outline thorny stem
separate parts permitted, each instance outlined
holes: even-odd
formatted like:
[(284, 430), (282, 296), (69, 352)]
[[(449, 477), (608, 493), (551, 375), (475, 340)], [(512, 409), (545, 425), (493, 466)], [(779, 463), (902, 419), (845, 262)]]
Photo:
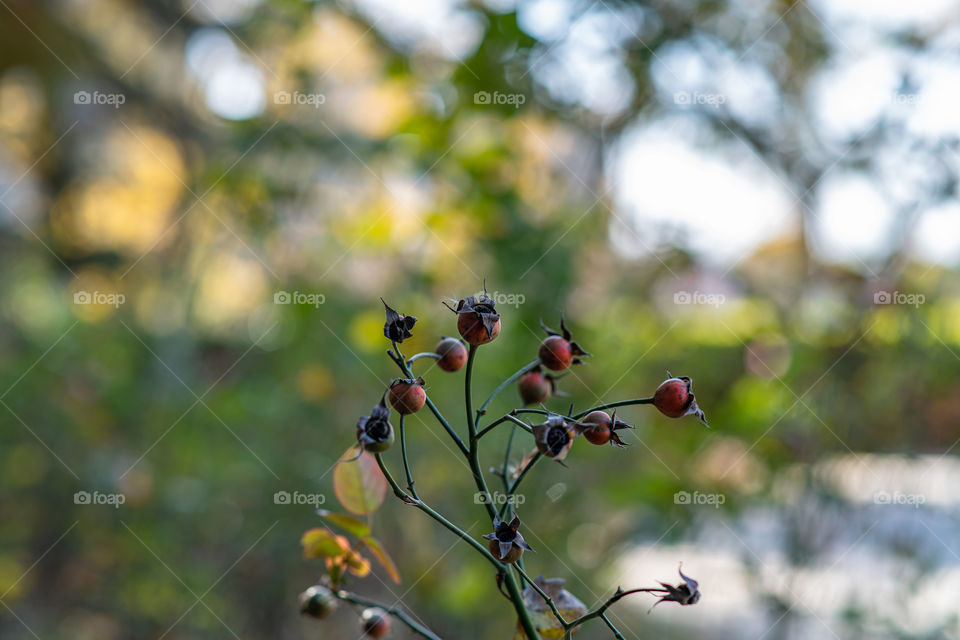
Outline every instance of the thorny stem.
[(409, 464), (405, 438), (405, 415), (401, 414), (400, 418), (399, 427), (401, 450), (401, 452), (408, 489), (413, 498), (419, 500), (419, 497), (415, 489)]
[[(426, 395), (426, 404), (431, 411), (453, 440), (464, 456), (468, 455), (468, 449), (461, 439), (442, 415), (437, 408), (428, 395)], [(407, 378), (412, 378), (413, 374), (404, 359), (396, 343), (393, 343), (395, 353), (389, 350), (387, 352), (388, 356), (395, 362)]]
[(498, 572), (506, 576), (505, 582), (521, 625), (526, 633), (528, 640), (539, 640), (539, 636), (531, 620), (522, 598), (522, 594), (507, 566), (495, 558), (486, 547), (434, 510), (421, 500), (413, 498), (402, 490), (386, 467), (380, 454), (376, 453), (375, 458), (381, 471), (397, 497), (407, 504), (417, 507), (474, 548), (496, 568)]
[(340, 590), (332, 592), (338, 599), (365, 607), (376, 607), (395, 617), (402, 622), (414, 632), (422, 636), (431, 640), (442, 640), (440, 637), (425, 626), (416, 621), (398, 606), (388, 606), (362, 597), (344, 590)]
[(493, 400), (502, 390), (532, 369), (541, 364), (542, 360), (538, 358), (524, 366), (501, 383), (480, 407), (477, 412), (477, 423), (479, 423), (479, 418), (485, 414), (488, 406)]

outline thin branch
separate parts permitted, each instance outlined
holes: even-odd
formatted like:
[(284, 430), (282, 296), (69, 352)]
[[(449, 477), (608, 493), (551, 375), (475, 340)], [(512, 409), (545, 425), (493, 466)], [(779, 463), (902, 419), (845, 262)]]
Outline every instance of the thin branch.
[[(461, 439), (442, 415), (427, 394), (425, 403), (453, 440), (456, 445), (464, 456), (468, 456), (468, 449)], [(407, 378), (413, 378), (413, 374), (407, 365), (396, 343), (393, 343), (395, 353), (389, 349), (386, 354), (394, 361)]]
[(369, 607), (376, 607), (395, 617), (402, 622), (414, 632), (422, 636), (431, 640), (442, 640), (442, 638), (425, 626), (416, 621), (398, 606), (391, 607), (343, 590), (333, 592), (338, 599), (362, 606)]
[(487, 433), (500, 424), (509, 421), (522, 428), (529, 433), (532, 433), (532, 427), (526, 423), (518, 419), (512, 413), (501, 417), (477, 433), (477, 439), (482, 438)]
[(538, 451), (520, 473), (516, 480), (511, 484), (507, 490), (507, 495), (499, 514), (501, 517), (505, 512), (507, 506), (513, 501), (509, 498), (514, 495), (521, 482), (534, 465), (543, 455)]
[(581, 412), (573, 416), (574, 419), (578, 419), (594, 411), (625, 406), (648, 404), (653, 404), (653, 397), (647, 398), (639, 398), (608, 403), (596, 406)]
[(500, 384), (480, 407), (477, 411), (477, 423), (481, 416), (485, 415), (487, 407), (500, 392), (509, 385), (521, 377), (526, 373), (541, 364), (542, 361), (539, 357), (526, 365), (510, 376)]
[(440, 359), (443, 357), (441, 355), (433, 352), (422, 352), (416, 354), (412, 356), (408, 359), (406, 361), (407, 366), (410, 367), (412, 363), (419, 359), (426, 358)]
[(484, 497), (483, 503), (492, 522), (498, 512), (493, 505), (492, 498), (485, 481), (479, 461), (478, 436), (473, 416), (472, 391), (472, 380), (473, 368), (476, 357), (477, 345), (471, 345), (469, 350), (465, 378), (465, 401), (466, 415), (469, 437), (469, 446), (468, 461), (478, 489)]
[(616, 626), (612, 623), (604, 612), (600, 617), (607, 625), (613, 632), (615, 637), (619, 640), (626, 640), (626, 639)]
[(568, 624), (562, 615), (551, 597), (532, 579), (527, 575), (523, 569), (517, 566), (515, 568), (524, 580), (543, 598), (550, 608), (554, 615), (563, 627), (566, 629)]
[(399, 425), (401, 452), (408, 489), (413, 498), (419, 500), (419, 497), (415, 489), (409, 464), (405, 438), (405, 415), (401, 414)]

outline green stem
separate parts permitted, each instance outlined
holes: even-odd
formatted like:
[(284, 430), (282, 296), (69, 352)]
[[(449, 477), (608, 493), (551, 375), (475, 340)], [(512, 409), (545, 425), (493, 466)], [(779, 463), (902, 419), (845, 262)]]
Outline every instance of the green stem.
[(534, 465), (543, 455), (538, 451), (521, 472), (517, 478), (507, 489), (507, 495), (499, 514), (501, 517), (505, 512), (507, 506), (512, 502), (510, 498), (514, 495), (521, 482)]
[(543, 598), (550, 608), (561, 625), (566, 629), (568, 624), (558, 609), (552, 598), (541, 589), (525, 572), (522, 568), (517, 566), (515, 568), (525, 581)]
[(415, 506), (473, 547), (496, 568), (498, 572), (506, 576), (505, 581), (520, 622), (529, 640), (540, 640), (523, 601), (521, 592), (518, 588), (512, 574), (506, 565), (497, 560), (489, 551), (486, 546), (480, 543), (434, 510), (421, 500), (415, 499), (405, 493), (396, 482), (383, 462), (381, 454), (377, 453), (375, 458), (381, 471), (391, 487), (395, 495), (406, 503)]
[(496, 396), (505, 388), (526, 373), (541, 364), (542, 361), (539, 357), (523, 367), (509, 377), (500, 384), (480, 407), (477, 412), (477, 420), (486, 413), (486, 409)]
[(335, 598), (365, 607), (376, 607), (395, 617), (402, 622), (414, 632), (422, 636), (431, 640), (442, 640), (442, 638), (423, 625), (412, 618), (405, 612), (397, 606), (391, 607), (362, 597), (344, 590), (334, 591)]
[[(464, 456), (468, 456), (468, 449), (461, 439), (442, 415), (437, 408), (428, 395), (426, 395), (425, 403), (453, 440)], [(393, 344), (395, 355), (390, 351), (387, 352), (404, 374), (406, 378), (413, 378), (413, 374), (407, 365), (401, 352), (396, 343)]]
[(422, 352), (414, 355), (407, 359), (406, 362), (407, 368), (411, 366), (413, 362), (423, 358), (428, 358), (439, 359), (443, 357), (441, 355), (433, 352)]
[(613, 632), (615, 637), (619, 640), (626, 640), (626, 639), (616, 626), (612, 623), (604, 612), (600, 617), (607, 625)]
[(427, 514), (446, 528), (472, 546), (479, 552), (499, 570), (505, 570), (505, 565), (495, 558), (489, 551), (486, 546), (480, 543), (434, 510), (421, 500), (413, 498), (402, 490), (390, 473), (383, 462), (381, 454), (377, 453), (375, 458), (381, 470), (396, 496), (406, 503), (416, 507)]
[(645, 404), (653, 404), (654, 399), (651, 397), (647, 398), (639, 398), (608, 403), (596, 406), (581, 412), (573, 416), (574, 419), (578, 419), (594, 411), (625, 406), (629, 406)]
[(405, 415), (401, 415), (399, 425), (401, 452), (408, 489), (413, 498), (419, 500), (419, 497), (415, 489), (409, 464), (405, 438)]
[(474, 419), (472, 397), (472, 382), (473, 368), (476, 357), (477, 345), (471, 345), (469, 350), (465, 376), (465, 400), (466, 414), (469, 437), (469, 446), (468, 461), (478, 489), (484, 498), (483, 503), (492, 522), (497, 513), (492, 503), (492, 498), (485, 481), (479, 460), (478, 438)]
[(500, 424), (508, 421), (512, 422), (517, 426), (519, 426), (529, 433), (532, 433), (532, 427), (524, 422), (518, 419), (510, 413), (498, 419), (477, 433), (477, 439), (482, 438), (487, 433)]

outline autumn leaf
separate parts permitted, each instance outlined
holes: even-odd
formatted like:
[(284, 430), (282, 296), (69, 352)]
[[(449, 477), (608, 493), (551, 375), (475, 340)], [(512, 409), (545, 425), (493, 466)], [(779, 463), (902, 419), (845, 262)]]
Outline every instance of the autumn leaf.
[(322, 509), (316, 511), (316, 513), (326, 520), (358, 538), (364, 538), (371, 535), (371, 529), (366, 523), (350, 515), (335, 513)]
[(398, 570), (394, 562), (380, 542), (374, 538), (367, 536), (360, 540), (374, 555), (387, 572), (389, 576), (395, 583), (400, 584), (401, 580)]
[(326, 529), (318, 528), (308, 530), (304, 533), (301, 539), (301, 544), (304, 550), (304, 557), (307, 559), (322, 557), (337, 557), (342, 556), (350, 550), (350, 546), (349, 542), (345, 537), (337, 535)]
[(357, 515), (365, 515), (375, 512), (383, 503), (386, 497), (387, 483), (375, 459), (370, 453), (363, 452), (357, 457), (357, 447), (350, 447), (338, 462), (333, 473), (333, 482), (334, 492), (341, 505), (348, 511)]

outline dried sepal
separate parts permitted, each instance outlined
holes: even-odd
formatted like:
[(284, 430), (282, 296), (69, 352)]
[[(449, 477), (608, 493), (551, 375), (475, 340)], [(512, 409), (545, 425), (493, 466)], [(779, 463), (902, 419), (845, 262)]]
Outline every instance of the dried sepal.
[(411, 331), (417, 321), (416, 317), (402, 315), (388, 305), (381, 296), (381, 301), (385, 308), (386, 319), (384, 327), (384, 333), (385, 337), (396, 343), (402, 343), (405, 339), (409, 338), (413, 335)]
[(575, 438), (591, 426), (577, 421), (570, 418), (550, 413), (544, 423), (532, 427), (533, 433), (538, 450), (547, 457), (561, 463), (569, 452)]
[(650, 592), (661, 597), (648, 611), (648, 615), (654, 607), (663, 602), (676, 602), (684, 606), (696, 604), (700, 598), (699, 586), (697, 581), (685, 575), (682, 571), (682, 562), (677, 570), (684, 582), (675, 587), (663, 582), (658, 581), (661, 587), (657, 588), (637, 589), (638, 592)]
[(362, 451), (381, 452), (389, 448), (394, 440), (394, 431), (389, 419), (389, 410), (385, 403), (386, 393), (384, 393), (379, 403), (372, 408), (370, 415), (359, 418), (357, 425), (357, 441)]
[(508, 522), (501, 521), (495, 517), (493, 521), (494, 532), (481, 536), (490, 542), (489, 547), (492, 555), (502, 562), (509, 564), (516, 561), (522, 554), (524, 550), (534, 551), (525, 541), (519, 530), (521, 523), (518, 517), (514, 517), (512, 521)]

